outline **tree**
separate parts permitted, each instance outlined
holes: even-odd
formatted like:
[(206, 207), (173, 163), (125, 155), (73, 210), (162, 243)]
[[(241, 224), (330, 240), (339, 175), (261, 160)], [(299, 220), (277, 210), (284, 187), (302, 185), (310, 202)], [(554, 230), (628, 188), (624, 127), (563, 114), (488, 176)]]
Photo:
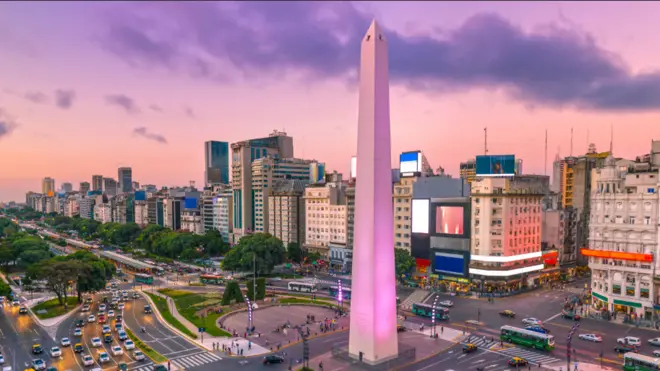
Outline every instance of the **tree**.
[(265, 298), (266, 292), (266, 279), (262, 277), (256, 279), (257, 291), (256, 296), (257, 300), (262, 300)]
[(69, 260), (65, 260), (67, 257), (56, 257), (30, 266), (28, 270), (28, 275), (32, 279), (36, 279), (45, 281), (45, 285), (48, 290), (56, 295), (59, 303), (64, 306), (67, 301), (67, 290), (70, 284), (76, 281), (81, 268), (80, 262)]
[(203, 237), (202, 242), (204, 250), (204, 254), (209, 257), (220, 256), (226, 254), (229, 250), (230, 246), (225, 242), (222, 236), (218, 230), (213, 229), (206, 232)]
[(86, 293), (99, 291), (105, 288), (108, 279), (111, 278), (114, 271), (114, 267), (111, 263), (101, 259), (91, 252), (82, 250), (67, 256), (67, 260), (80, 262), (76, 285), (78, 296), (78, 301), (82, 302), (82, 295)]
[(222, 263), (224, 269), (227, 270), (247, 272), (254, 270), (254, 262), (256, 259), (256, 268), (259, 273), (266, 274), (270, 273), (276, 265), (283, 264), (286, 251), (281, 240), (267, 233), (257, 233), (241, 238), (236, 246), (226, 254), (225, 258)]
[(230, 305), (234, 300), (236, 303), (240, 303), (244, 302), (244, 299), (240, 287), (237, 281), (232, 280), (227, 283), (224, 290), (222, 301), (222, 305)]
[(408, 250), (399, 248), (395, 248), (395, 271), (398, 279), (403, 275), (411, 272), (415, 265), (415, 260), (410, 254)]
[(315, 251), (314, 252), (310, 252), (308, 251), (306, 255), (306, 260), (307, 260), (311, 262), (319, 260), (322, 258), (321, 254)]
[(12, 291), (10, 286), (2, 280), (0, 280), (0, 296), (7, 297), (7, 299), (10, 295)]
[(303, 256), (303, 252), (298, 243), (292, 242), (290, 242), (287, 246), (287, 255), (288, 259), (295, 263), (300, 263), (302, 260)]

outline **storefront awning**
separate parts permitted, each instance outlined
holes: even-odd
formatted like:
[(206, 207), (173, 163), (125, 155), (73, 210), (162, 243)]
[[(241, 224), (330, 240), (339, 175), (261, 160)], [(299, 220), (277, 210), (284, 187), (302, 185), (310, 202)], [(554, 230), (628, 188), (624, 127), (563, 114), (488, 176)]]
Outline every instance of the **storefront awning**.
[(602, 295), (592, 291), (592, 295), (604, 302), (608, 302), (608, 298)]
[(636, 303), (622, 300), (615, 299), (614, 302), (615, 305), (620, 305), (632, 307), (637, 308), (642, 308), (642, 306), (640, 303)]

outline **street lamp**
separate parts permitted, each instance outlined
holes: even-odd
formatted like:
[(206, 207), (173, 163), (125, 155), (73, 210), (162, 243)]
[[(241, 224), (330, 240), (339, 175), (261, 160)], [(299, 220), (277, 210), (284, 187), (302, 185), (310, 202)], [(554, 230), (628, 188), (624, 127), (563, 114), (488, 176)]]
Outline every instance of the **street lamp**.
[(247, 331), (245, 332), (251, 333), (252, 329), (253, 319), (253, 311), (252, 304), (250, 300), (247, 295), (243, 295), (246, 303), (248, 307), (248, 320)]
[(342, 283), (341, 279), (338, 279), (338, 286), (337, 297), (338, 305), (343, 312), (343, 294)]
[(432, 315), (432, 326), (431, 337), (435, 337), (436, 331), (436, 312), (437, 304), (439, 297), (439, 296), (437, 293), (436, 295), (433, 302)]

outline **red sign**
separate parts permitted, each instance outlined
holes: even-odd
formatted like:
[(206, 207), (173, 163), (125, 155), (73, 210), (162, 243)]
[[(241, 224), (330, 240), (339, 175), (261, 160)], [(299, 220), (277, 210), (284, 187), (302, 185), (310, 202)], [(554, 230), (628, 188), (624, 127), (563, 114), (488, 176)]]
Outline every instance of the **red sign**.
[(631, 253), (615, 251), (595, 250), (583, 248), (581, 251), (582, 255), (587, 256), (602, 258), (620, 260), (636, 261), (649, 262), (653, 262), (653, 255), (649, 254)]

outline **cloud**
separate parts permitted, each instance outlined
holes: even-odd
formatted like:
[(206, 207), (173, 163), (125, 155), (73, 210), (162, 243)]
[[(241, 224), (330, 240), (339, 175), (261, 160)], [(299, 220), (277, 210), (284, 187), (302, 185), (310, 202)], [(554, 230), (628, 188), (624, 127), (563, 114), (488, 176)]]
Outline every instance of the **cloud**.
[(49, 102), (49, 97), (45, 94), (41, 92), (28, 92), (23, 95), (24, 98), (33, 103), (40, 104), (45, 104)]
[(69, 90), (59, 89), (55, 91), (55, 100), (56, 106), (62, 109), (67, 109), (71, 108), (76, 97), (76, 94), (74, 90)]
[(195, 113), (191, 107), (185, 106), (184, 108), (184, 112), (188, 118), (194, 119), (198, 118), (197, 117)]
[[(495, 14), (476, 14), (454, 30), (445, 30), (439, 35), (406, 36), (383, 27), (390, 51), (390, 76), (392, 83), (430, 94), (449, 93), (474, 89), (499, 90), (526, 106), (569, 107), (591, 110), (655, 110), (660, 108), (660, 71), (633, 73), (616, 54), (607, 51), (598, 45), (594, 37), (575, 26), (550, 24), (528, 32)], [(248, 76), (253, 73), (277, 78), (290, 71), (316, 79), (343, 79), (350, 82), (358, 65), (360, 42), (370, 22), (370, 16), (359, 11), (347, 2), (254, 2), (231, 3), (191, 2), (165, 4), (158, 7), (150, 7), (140, 16), (149, 18), (148, 27), (143, 26), (137, 17), (115, 17), (101, 41), (105, 48), (130, 63), (157, 66), (204, 78), (214, 78), (219, 66), (230, 64)]]
[(164, 112), (163, 108), (155, 104), (151, 104), (150, 106), (149, 104), (149, 108), (153, 111), (161, 113)]
[(12, 117), (1, 108), (0, 109), (0, 139), (1, 139), (10, 135), (17, 125), (13, 117)]
[(129, 114), (139, 114), (141, 111), (140, 107), (137, 105), (133, 99), (125, 95), (121, 94), (115, 94), (111, 95), (106, 95), (105, 99), (108, 104), (117, 106), (125, 110)]
[(138, 127), (133, 130), (133, 134), (138, 136), (164, 144), (168, 143), (166, 138), (162, 135), (149, 132), (146, 127)]

